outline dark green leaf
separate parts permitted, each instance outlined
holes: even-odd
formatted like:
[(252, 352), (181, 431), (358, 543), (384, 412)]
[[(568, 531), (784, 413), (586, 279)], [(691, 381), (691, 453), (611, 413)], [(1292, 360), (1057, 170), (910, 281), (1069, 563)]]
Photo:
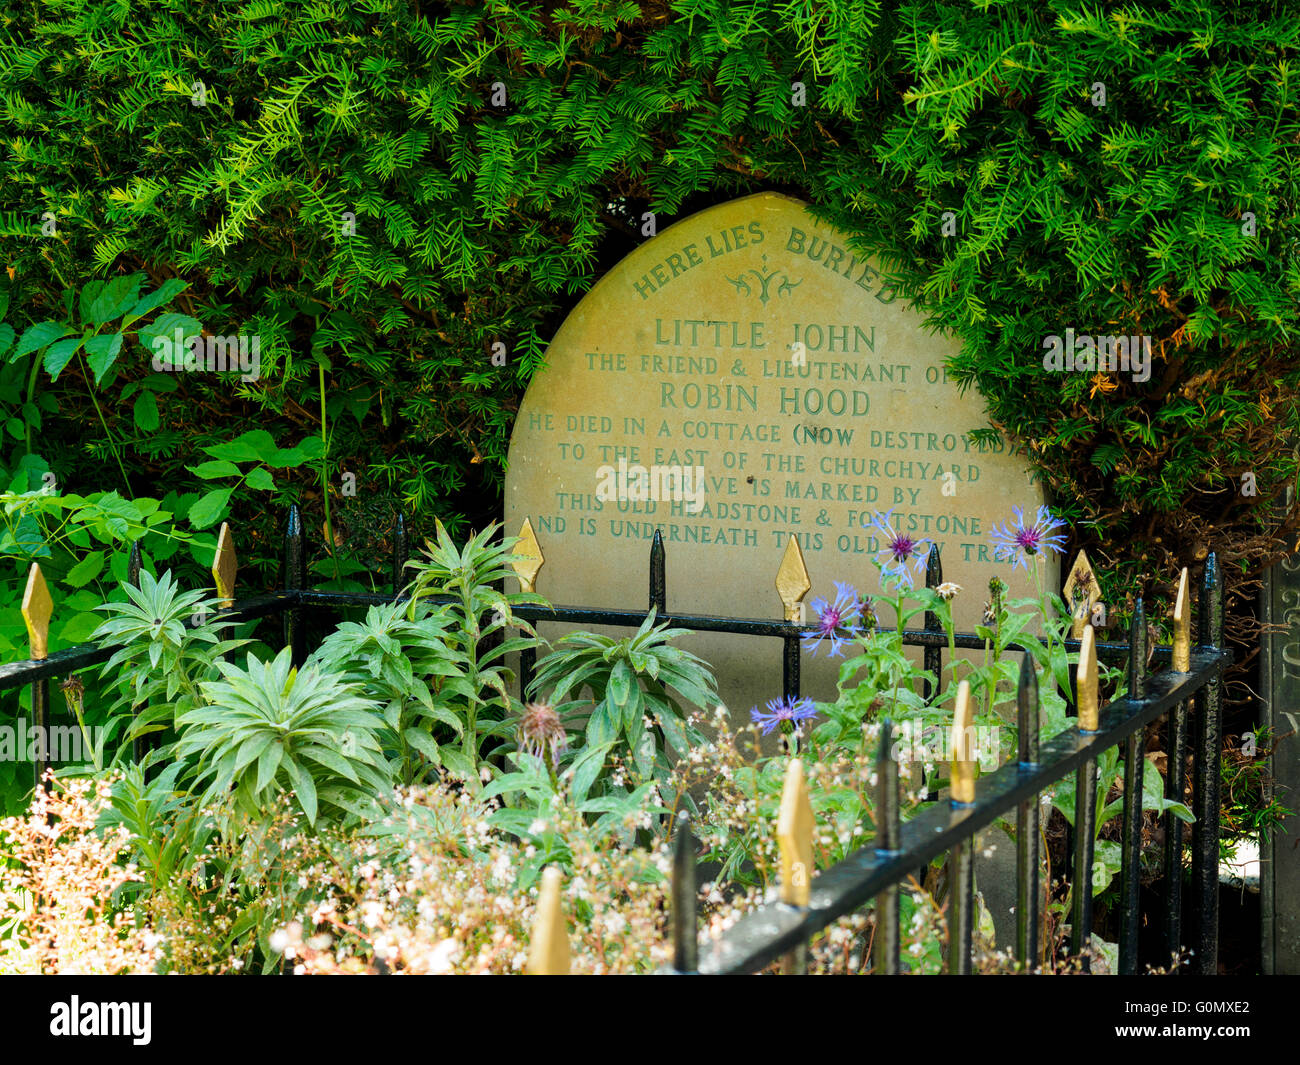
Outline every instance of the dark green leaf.
[(85, 344), (88, 365), (94, 376), (94, 381), (98, 385), (115, 361), (121, 349), (123, 337), (120, 332), (109, 335), (92, 337)]
[(141, 392), (136, 398), (133, 409), (133, 416), (135, 424), (139, 429), (145, 432), (152, 432), (158, 429), (160, 421), (157, 403), (154, 393), (146, 390)]
[(189, 510), (188, 518), (191, 524), (197, 529), (208, 528), (226, 513), (233, 488), (224, 488), (210, 491), (195, 503)]
[(81, 338), (75, 337), (57, 341), (47, 348), (44, 358), (44, 368), (50, 375), (52, 380), (57, 380), (58, 376), (71, 360), (82, 344)]
[(73, 333), (74, 329), (70, 326), (55, 321), (44, 321), (31, 326), (25, 331), (11, 355), (9, 361), (13, 361), (29, 353), (43, 348), (59, 338)]

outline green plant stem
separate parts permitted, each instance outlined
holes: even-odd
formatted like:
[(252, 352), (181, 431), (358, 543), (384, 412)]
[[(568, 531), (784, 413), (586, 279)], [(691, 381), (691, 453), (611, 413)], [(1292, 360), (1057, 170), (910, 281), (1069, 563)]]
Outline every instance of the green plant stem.
[(945, 603), (944, 621), (949, 648), (949, 667), (952, 672), (952, 683), (954, 690), (958, 682), (957, 673), (957, 664), (955, 640), (955, 623), (950, 602)]
[(83, 352), (78, 350), (78, 359), (82, 362), (86, 375), (87, 388), (112, 451), (124, 481), (129, 498), (134, 498), (135, 494), (130, 484), (119, 452), (108, 427), (94, 390), (93, 378), (85, 361)]
[[(34, 352), (32, 358), (32, 364), (29, 376), (26, 397), (26, 402), (31, 405), (34, 401), (35, 390), (38, 372), (42, 364), (42, 360), (39, 352)], [(32, 451), (31, 442), (31, 423), (24, 416), (25, 440), (26, 453), (30, 455)]]
[(1049, 676), (1054, 676), (1052, 661), (1053, 642), (1052, 637), (1052, 623), (1049, 617), (1049, 607), (1043, 596), (1042, 586), (1041, 559), (1044, 557), (1040, 554), (1035, 557), (1034, 574), (1034, 579), (1036, 595), (1044, 625), (1044, 636), (1047, 649), (1047, 671)]
[(100, 754), (96, 749), (88, 734), (86, 727), (80, 698), (70, 700), (78, 723), (84, 746), (90, 750), (97, 775), (103, 771)]
[(988, 714), (990, 705), (990, 688), (988, 676), (991, 648), (991, 641), (986, 639), (984, 647), (984, 657), (983, 661), (981, 693), (982, 713)]
[(341, 570), (337, 556), (337, 548), (330, 510), (328, 469), (329, 453), (329, 445), (327, 429), (327, 415), (325, 391), (325, 371), (323, 363), (318, 362), (318, 375), (321, 421), (321, 437), (323, 445), (323, 451), (321, 463), (321, 476), (322, 494), (329, 552), (334, 566), (337, 582), (342, 582)]
[[(768, 888), (769, 879), (766, 855), (763, 848), (759, 847), (757, 856), (760, 875), (764, 890)], [(752, 778), (754, 786), (754, 809), (756, 813), (761, 809), (761, 800), (758, 775), (759, 771), (757, 760), (752, 767)], [(757, 751), (757, 734), (755, 734), (755, 748)]]

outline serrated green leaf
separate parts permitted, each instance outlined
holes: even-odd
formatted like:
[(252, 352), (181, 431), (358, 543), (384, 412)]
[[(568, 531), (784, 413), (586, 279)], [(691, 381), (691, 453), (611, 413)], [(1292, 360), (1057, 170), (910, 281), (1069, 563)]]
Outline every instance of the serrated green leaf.
[(74, 329), (67, 324), (51, 321), (44, 321), (30, 326), (23, 334), (11, 355), (9, 361), (14, 361), (18, 358), (44, 347), (59, 339), (73, 333)]
[(208, 480), (231, 476), (240, 476), (241, 472), (238, 466), (231, 462), (223, 460), (213, 460), (194, 466), (187, 466), (186, 469), (200, 478)]
[(75, 337), (57, 341), (47, 348), (44, 356), (43, 365), (52, 380), (56, 380), (62, 371), (66, 367), (82, 344), (81, 338)]
[(133, 417), (135, 424), (142, 432), (153, 432), (159, 428), (160, 420), (155, 394), (151, 391), (145, 390), (138, 395), (133, 406)]
[(188, 283), (177, 279), (168, 279), (155, 291), (141, 296), (128, 311), (132, 318), (140, 318), (159, 308), (189, 287)]
[(188, 518), (192, 526), (197, 529), (206, 528), (214, 524), (226, 511), (234, 488), (224, 488), (210, 491), (197, 501), (189, 510)]
[(204, 447), (204, 451), (215, 458), (236, 462), (256, 461), (274, 465), (274, 459), (278, 450), (270, 433), (265, 430), (250, 430), (230, 442)]
[(136, 301), (138, 290), (144, 275), (140, 273), (136, 273), (112, 278), (90, 299), (88, 308), (84, 293), (90, 291), (89, 284), (83, 292), (82, 304), (83, 320), (95, 325), (100, 325), (127, 313)]
[(275, 486), (273, 478), (267, 469), (263, 467), (257, 467), (250, 472), (246, 479), (246, 484), (251, 488), (259, 490), (273, 490)]
[(104, 568), (105, 560), (105, 551), (93, 551), (69, 570), (64, 579), (65, 583), (75, 588), (80, 588), (96, 578)]

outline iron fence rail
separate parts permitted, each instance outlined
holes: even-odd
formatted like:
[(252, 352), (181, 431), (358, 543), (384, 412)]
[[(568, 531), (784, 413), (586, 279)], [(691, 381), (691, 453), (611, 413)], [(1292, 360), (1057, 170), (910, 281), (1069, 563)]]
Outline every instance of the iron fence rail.
[[(879, 838), (812, 878), (809, 905), (803, 909), (772, 901), (743, 918), (716, 941), (698, 947), (698, 972), (731, 974), (755, 971), (778, 959), (834, 922), (895, 888), (919, 867), (969, 840), (1000, 817), (1028, 802), (1037, 807), (1041, 793), (1071, 772), (1093, 766), (1100, 753), (1123, 742), (1218, 679), (1231, 659), (1230, 652), (1205, 647), (1194, 650), (1191, 673), (1178, 674), (1168, 671), (1152, 676), (1145, 697), (1118, 699), (1101, 712), (1098, 731), (1085, 733), (1073, 727), (1042, 743), (1033, 760), (1010, 762), (977, 782), (977, 802), (965, 805), (943, 800), (904, 822), (899, 820), (897, 763), (889, 757), (890, 729), (882, 726), (876, 803), (882, 822)], [(883, 971), (898, 972), (898, 915), (889, 916), (891, 897), (885, 896), (877, 912)], [(1020, 733), (1021, 753), (1033, 755), (1037, 735), (1037, 695), (1032, 678), (1022, 671), (1019, 691), (1033, 711)], [(1038, 898), (1040, 883), (1037, 861), (1029, 863), (1018, 878), (1022, 912), (1025, 898)], [(1022, 961), (1038, 957), (1037, 922), (1028, 922), (1017, 943), (1016, 956)], [(970, 921), (959, 921), (960, 954), (958, 972), (970, 964)], [(961, 914), (973, 911), (969, 884), (952, 896)], [(1075, 872), (1075, 883), (1091, 884), (1092, 863), (1089, 856)], [(1120, 968), (1136, 972), (1136, 954)], [(685, 892), (673, 890), (674, 905), (681, 905)], [(1135, 948), (1133, 927), (1128, 928), (1125, 940)], [(1128, 784), (1136, 778), (1126, 777), (1125, 794), (1134, 793)], [(1091, 927), (1083, 927), (1078, 934), (1086, 940)], [(674, 918), (674, 928), (691, 925)], [(1132, 865), (1132, 854), (1125, 853), (1125, 864)]]
[[(1137, 972), (1140, 926), (1138, 901), (1145, 728), (1161, 718), (1168, 718), (1166, 797), (1180, 801), (1184, 795), (1183, 760), (1191, 713), (1193, 760), (1192, 923), (1193, 970), (1216, 972), (1218, 915), (1219, 771), (1221, 743), (1222, 673), (1233, 657), (1222, 645), (1223, 581), (1214, 553), (1206, 561), (1200, 599), (1199, 640), (1186, 671), (1169, 668), (1147, 675), (1147, 633), (1142, 601), (1138, 598), (1128, 643), (1095, 643), (1099, 659), (1129, 661), (1128, 695), (1102, 710), (1095, 732), (1073, 727), (1039, 744), (1039, 694), (1030, 656), (1025, 654), (1017, 690), (1018, 758), (977, 782), (974, 803), (940, 802), (901, 822), (897, 762), (891, 757), (892, 723), (884, 722), (877, 773), (878, 839), (813, 877), (806, 907), (770, 900), (702, 949), (697, 938), (694, 840), (687, 823), (676, 832), (672, 895), (673, 972), (751, 973), (780, 958), (805, 958), (808, 941), (836, 920), (876, 900), (875, 969), (889, 974), (900, 970), (899, 892), (906, 877), (945, 852), (950, 852), (949, 971), (972, 971), (974, 835), (1014, 809), (1017, 823), (1017, 960), (1032, 968), (1039, 963), (1039, 807), (1041, 792), (1074, 771), (1077, 815), (1073, 864), (1072, 952), (1079, 953), (1091, 942), (1096, 760), (1106, 749), (1125, 745), (1119, 969)], [(389, 595), (319, 591), (307, 588), (302, 520), (297, 506), (291, 506), (285, 536), (284, 590), (239, 601), (216, 614), (224, 626), (279, 615), (296, 664), (305, 660), (305, 611), (383, 605), (404, 598), (402, 576), (409, 552), (408, 532), (400, 516), (393, 532), (392, 586)], [(783, 687), (787, 696), (800, 695), (799, 640), (816, 627), (789, 621), (670, 613), (667, 608), (666, 551), (658, 530), (650, 547), (648, 608), (676, 628), (782, 639)], [(106, 662), (117, 648), (83, 644), (39, 659), (0, 664), (0, 692), (31, 684), (33, 725), (47, 724), (49, 680)], [(1163, 857), (1166, 905), (1161, 924), (1164, 956), (1174, 961), (1183, 945), (1181, 821), (1166, 813)], [(525, 605), (513, 609), (523, 620), (639, 628), (649, 610)], [(925, 668), (938, 679), (949, 640), (935, 613), (925, 612), (925, 628), (903, 630), (902, 643), (923, 648)], [(933, 546), (927, 563), (925, 584), (933, 589), (943, 582), (938, 547)], [(953, 647), (983, 650), (987, 640), (974, 634), (956, 633)], [(521, 695), (527, 687), (535, 666), (531, 650), (521, 653)], [(139, 544), (132, 549), (127, 578), (139, 581)], [(1154, 663), (1171, 663), (1171, 648), (1154, 648)], [(1079, 651), (1082, 640), (1066, 639), (1066, 650)], [(38, 782), (46, 766), (39, 759), (34, 771)]]

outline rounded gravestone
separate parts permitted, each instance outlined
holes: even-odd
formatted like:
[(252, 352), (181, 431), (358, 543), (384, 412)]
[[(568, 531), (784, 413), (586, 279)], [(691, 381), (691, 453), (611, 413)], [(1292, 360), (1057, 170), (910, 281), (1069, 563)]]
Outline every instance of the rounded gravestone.
[[(878, 593), (880, 536), (864, 525), (875, 512), (893, 511), (894, 529), (941, 546), (944, 578), (963, 586), (954, 603), (958, 628), (969, 632), (980, 619), (994, 573), (1010, 584), (1012, 596), (1034, 594), (1025, 570), (993, 560), (989, 534), (1019, 503), (1030, 517), (1044, 496), (1006, 444), (978, 447), (965, 434), (988, 425), (983, 401), (973, 389), (962, 395), (943, 369), (956, 344), (924, 331), (921, 318), (883, 285), (877, 267), (851, 251), (848, 240), (791, 197), (764, 192), (702, 211), (650, 239), (602, 278), (563, 322), (525, 396), (514, 427), (507, 466), (505, 521), (511, 536), (530, 518), (545, 558), (536, 589), (555, 604), (646, 609), (650, 544), (656, 527), (662, 531), (667, 557), (667, 600), (669, 612), (783, 619), (775, 578), (790, 536), (798, 537), (813, 585), (807, 599), (835, 597), (834, 581), (849, 582), (866, 595)], [(781, 695), (781, 640), (705, 633), (681, 641), (716, 667), (722, 700), (740, 721), (751, 707)], [(837, 662), (803, 655), (803, 693), (822, 701), (834, 699)], [(541, 633), (552, 639), (566, 628), (543, 624)]]

